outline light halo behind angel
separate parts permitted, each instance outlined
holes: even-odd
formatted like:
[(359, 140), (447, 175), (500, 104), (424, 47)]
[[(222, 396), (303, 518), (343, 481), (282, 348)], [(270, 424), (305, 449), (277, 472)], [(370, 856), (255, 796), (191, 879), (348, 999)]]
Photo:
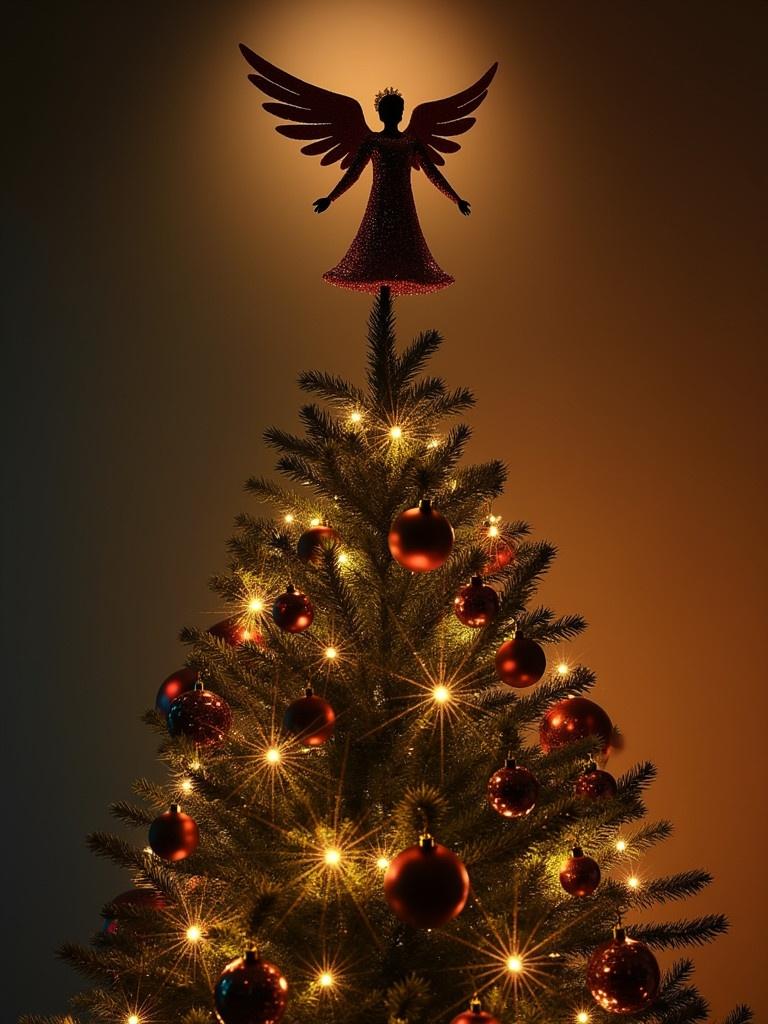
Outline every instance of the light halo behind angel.
[(352, 98), (307, 83), (274, 66), (241, 43), (242, 54), (257, 73), (248, 75), (250, 81), (273, 100), (262, 105), (270, 114), (294, 123), (276, 125), (276, 130), (285, 137), (308, 142), (300, 148), (303, 154), (320, 157), (324, 166), (340, 161), (344, 174), (328, 196), (314, 201), (315, 212), (322, 213), (357, 181), (369, 161), (373, 164), (373, 181), (366, 209), (356, 235), (342, 260), (322, 277), (332, 285), (376, 294), (385, 285), (394, 295), (434, 292), (452, 283), (455, 279), (441, 269), (430, 252), (420, 227), (411, 186), (411, 169), (422, 169), (430, 181), (467, 216), (471, 205), (460, 197), (438, 168), (445, 163), (444, 156), (461, 148), (452, 138), (469, 130), (476, 120), (468, 115), (481, 104), (497, 69), (496, 63), (471, 87), (445, 99), (419, 104), (413, 111), (408, 127), (401, 132), (398, 126), (403, 117), (404, 103), (402, 96), (390, 86), (376, 96), (375, 106), (384, 128), (376, 133), (368, 128), (360, 104)]

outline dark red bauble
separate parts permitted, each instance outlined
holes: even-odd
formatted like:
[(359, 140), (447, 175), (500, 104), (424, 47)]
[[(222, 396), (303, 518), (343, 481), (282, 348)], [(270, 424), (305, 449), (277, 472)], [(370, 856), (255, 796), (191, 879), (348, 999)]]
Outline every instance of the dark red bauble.
[(491, 549), (489, 559), (484, 568), (485, 575), (492, 575), (501, 571), (504, 567), (513, 562), (516, 556), (516, 550), (508, 541), (500, 540), (495, 543)]
[(175, 861), (182, 860), (194, 852), (199, 842), (199, 833), (197, 824), (193, 818), (183, 813), (177, 804), (172, 804), (169, 810), (154, 820), (149, 830), (149, 844), (154, 853), (166, 860)]
[(318, 565), (322, 564), (324, 547), (341, 541), (339, 534), (332, 528), (328, 526), (317, 526), (309, 529), (300, 536), (297, 546), (297, 554), (300, 560), (306, 564)]
[(310, 627), (314, 617), (313, 607), (308, 597), (304, 594), (296, 590), (292, 583), (287, 585), (286, 591), (277, 598), (273, 606), (272, 614), (274, 621), (279, 628), (290, 633), (299, 633)]
[(186, 737), (202, 747), (213, 747), (221, 745), (226, 739), (230, 729), (232, 717), (230, 707), (223, 698), (211, 691), (203, 688), (203, 684), (198, 681), (192, 690), (182, 694), (174, 700), (168, 713), (167, 722), (170, 734), (175, 737)]
[(248, 950), (245, 955), (230, 962), (219, 977), (214, 990), (215, 1014), (220, 1024), (278, 1024), (285, 1012), (287, 1001), (288, 983), (277, 966), (260, 959), (253, 950)]
[[(110, 903), (116, 909), (113, 917), (106, 917), (100, 934), (110, 937), (117, 935), (120, 929), (120, 908), (129, 907), (133, 910), (139, 911), (148, 910), (162, 910), (166, 905), (165, 900), (161, 894), (152, 889), (142, 888), (137, 888), (120, 893)], [(135, 928), (137, 922), (133, 917), (128, 917), (124, 920), (123, 925)]]
[(402, 921), (416, 928), (434, 928), (446, 923), (462, 912), (469, 894), (469, 877), (463, 862), (449, 849), (435, 842), (431, 836), (423, 836), (417, 845), (407, 848), (391, 861), (384, 878), (384, 893), (391, 910)]
[(500, 681), (514, 688), (525, 688), (538, 682), (544, 674), (546, 667), (546, 656), (540, 645), (534, 640), (518, 636), (507, 641), (500, 646), (495, 657), (496, 670)]
[(660, 972), (657, 960), (646, 944), (627, 937), (622, 928), (615, 928), (613, 939), (597, 948), (588, 962), (587, 971), (587, 984), (593, 997), (604, 1010), (614, 1013), (634, 1013), (649, 1008), (657, 996), (660, 984)]
[(589, 699), (582, 697), (573, 697), (558, 702), (547, 712), (540, 726), (540, 745), (546, 753), (590, 736), (599, 737), (603, 742), (603, 753), (607, 753), (613, 730), (611, 720), (601, 707)]
[(610, 799), (616, 796), (618, 791), (615, 778), (609, 773), (600, 769), (594, 761), (590, 761), (584, 773), (576, 779), (574, 789), (577, 796), (593, 799)]
[(480, 1001), (476, 996), (471, 1000), (469, 1009), (461, 1013), (452, 1020), (451, 1024), (500, 1024), (499, 1020), (488, 1012), (482, 1010)]
[(223, 640), (231, 646), (237, 647), (249, 642), (257, 644), (263, 644), (263, 638), (261, 634), (236, 615), (215, 624), (207, 630), (210, 634)]
[(454, 531), (447, 519), (438, 511), (433, 508), (429, 499), (423, 499), (418, 506), (402, 512), (393, 522), (388, 538), (389, 549), (394, 559), (405, 568), (415, 572), (431, 571), (440, 567), (450, 556), (454, 540)]
[(601, 878), (601, 873), (599, 865), (593, 858), (585, 856), (581, 847), (575, 846), (570, 857), (562, 865), (559, 876), (561, 884), (564, 890), (571, 895), (581, 897), (593, 894), (599, 886)]
[(158, 711), (167, 716), (172, 702), (181, 694), (192, 690), (199, 674), (195, 669), (185, 667), (178, 670), (165, 679), (158, 691), (155, 705)]
[(528, 769), (516, 765), (515, 759), (507, 758), (504, 767), (498, 769), (490, 779), (488, 785), (488, 800), (492, 808), (506, 818), (522, 817), (528, 814), (535, 806), (540, 787), (537, 779)]
[(481, 576), (473, 576), (470, 583), (462, 587), (454, 600), (454, 610), (457, 617), (462, 624), (473, 628), (480, 628), (489, 624), (497, 615), (499, 608), (499, 598), (497, 593), (492, 587), (485, 585)]
[(292, 702), (285, 711), (283, 722), (284, 728), (291, 733), (305, 746), (315, 747), (324, 744), (332, 735), (335, 724), (335, 713), (331, 705), (324, 699), (315, 695), (312, 687), (307, 687), (305, 696)]

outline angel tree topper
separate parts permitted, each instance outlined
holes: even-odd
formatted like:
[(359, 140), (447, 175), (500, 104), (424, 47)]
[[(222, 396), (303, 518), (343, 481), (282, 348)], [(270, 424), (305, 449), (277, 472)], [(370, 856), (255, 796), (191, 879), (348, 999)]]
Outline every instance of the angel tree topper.
[(398, 129), (404, 110), (403, 97), (391, 87), (376, 96), (375, 107), (384, 127), (377, 133), (369, 129), (357, 100), (307, 83), (274, 66), (241, 43), (241, 52), (257, 73), (248, 75), (251, 82), (276, 101), (262, 104), (273, 115), (295, 123), (277, 125), (276, 131), (295, 140), (312, 140), (300, 150), (308, 156), (321, 156), (323, 166), (340, 161), (345, 173), (328, 196), (315, 201), (314, 210), (320, 214), (355, 183), (370, 160), (373, 165), (373, 182), (367, 206), (356, 236), (342, 260), (322, 277), (333, 285), (372, 293), (387, 285), (394, 294), (428, 293), (450, 285), (454, 279), (442, 270), (432, 256), (420, 228), (411, 186), (411, 169), (422, 169), (431, 182), (467, 216), (470, 212), (470, 203), (459, 196), (437, 167), (445, 162), (442, 154), (456, 152), (461, 146), (448, 137), (466, 133), (476, 120), (468, 115), (481, 104), (498, 65), (494, 64), (474, 85), (450, 97), (416, 106), (404, 133)]

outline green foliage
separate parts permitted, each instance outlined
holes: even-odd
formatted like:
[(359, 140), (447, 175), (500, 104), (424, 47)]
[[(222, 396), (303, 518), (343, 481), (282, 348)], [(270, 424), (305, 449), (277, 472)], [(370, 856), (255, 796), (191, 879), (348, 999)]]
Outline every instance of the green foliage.
[[(122, 1021), (138, 996), (149, 1001), (152, 1024), (209, 1023), (212, 984), (224, 965), (252, 941), (290, 980), (292, 1024), (412, 1024), (453, 1018), (480, 988), (485, 1006), (508, 1024), (543, 1024), (570, 1020), (583, 1001), (585, 960), (623, 912), (631, 934), (659, 950), (708, 942), (727, 928), (720, 914), (660, 924), (640, 919), (656, 905), (698, 893), (711, 879), (705, 871), (685, 870), (629, 889), (623, 880), (629, 863), (672, 834), (669, 822), (644, 822), (643, 794), (657, 773), (652, 763), (637, 764), (619, 780), (616, 798), (591, 802), (575, 798), (573, 784), (601, 743), (589, 738), (544, 755), (536, 743), (537, 723), (554, 702), (592, 689), (596, 676), (586, 665), (549, 673), (535, 688), (520, 692), (498, 684), (494, 652), (515, 629), (545, 645), (566, 643), (587, 627), (580, 614), (559, 614), (534, 600), (557, 551), (522, 522), (487, 520), (507, 474), (501, 462), (464, 463), (471, 433), (465, 424), (447, 422), (474, 404), (470, 392), (423, 373), (443, 339), (426, 330), (398, 355), (390, 294), (383, 289), (370, 315), (366, 387), (359, 387), (323, 371), (302, 373), (299, 386), (318, 400), (301, 408), (302, 435), (271, 427), (264, 438), (277, 452), (279, 470), (296, 488), (255, 477), (245, 489), (268, 513), (238, 515), (228, 568), (210, 580), (222, 603), (260, 636), (235, 647), (195, 626), (182, 631), (189, 661), (232, 706), (235, 727), (221, 750), (197, 752), (187, 741), (171, 740), (156, 711), (144, 717), (158, 733), (167, 782), (137, 780), (133, 790), (141, 804), (118, 800), (111, 812), (137, 839), (97, 831), (87, 839), (90, 849), (124, 867), (134, 885), (154, 887), (166, 899), (163, 910), (104, 907), (118, 914), (118, 935), (97, 937), (92, 947), (67, 945), (59, 952), (95, 984), (74, 1002), (83, 1024)], [(382, 898), (382, 865), (427, 830), (462, 856), (472, 877), (472, 896), (460, 917), (428, 934), (402, 925)], [(454, 553), (441, 570), (411, 574), (391, 560), (387, 540), (392, 518), (428, 494), (457, 530)], [(335, 737), (322, 748), (306, 750), (280, 732), (283, 710), (310, 683), (332, 703), (337, 715)], [(509, 750), (542, 784), (537, 806), (526, 817), (507, 821), (488, 808), (484, 789)], [(457, 588), (489, 562), (499, 545), (512, 545), (516, 557), (494, 567), (490, 580), (501, 596), (496, 621), (477, 631), (459, 625), (450, 608)], [(147, 824), (168, 804), (179, 800), (200, 825), (201, 845), (190, 858), (169, 865), (145, 851)], [(681, 959), (665, 975), (659, 1001), (637, 1019), (668, 1024), (705, 1019), (707, 1005), (690, 982), (692, 963)], [(559, 864), (576, 838), (601, 864), (605, 880), (593, 896), (580, 900), (566, 896), (558, 881)], [(279, 632), (269, 616), (270, 605), (289, 580), (311, 597), (316, 613), (311, 631), (294, 636)], [(306, 565), (296, 556), (296, 540), (314, 519), (332, 525), (342, 540), (324, 546), (318, 564)], [(504, 963), (517, 952), (524, 957), (524, 984), (515, 986)], [(750, 1011), (740, 1006), (723, 1024), (747, 1024)], [(204, 930), (199, 944), (185, 940), (191, 923)], [(325, 863), (328, 848), (342, 851), (338, 866)], [(438, 705), (432, 692), (446, 686), (450, 699)], [(317, 980), (323, 971), (335, 978), (326, 992)], [(629, 846), (626, 856), (615, 848), (618, 832)], [(278, 765), (265, 760), (270, 748), (280, 749)], [(74, 1024), (74, 1018), (54, 1018), (47, 1024)], [(610, 1018), (595, 1007), (596, 1024)], [(264, 611), (248, 611), (257, 597)]]

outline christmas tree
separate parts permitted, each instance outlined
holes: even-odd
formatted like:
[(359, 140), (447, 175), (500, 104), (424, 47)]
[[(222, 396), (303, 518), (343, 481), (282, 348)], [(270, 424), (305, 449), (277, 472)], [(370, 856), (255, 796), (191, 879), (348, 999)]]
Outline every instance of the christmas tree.
[[(559, 615), (535, 602), (536, 588), (553, 561), (554, 546), (532, 538), (527, 523), (504, 520), (493, 511), (506, 477), (503, 463), (462, 464), (470, 427), (450, 421), (473, 405), (471, 392), (422, 373), (442, 341), (437, 331), (425, 331), (398, 355), (390, 291), (383, 287), (370, 314), (365, 388), (318, 370), (301, 375), (300, 387), (323, 402), (302, 407), (303, 437), (271, 427), (264, 437), (279, 453), (277, 467), (296, 487), (253, 478), (246, 488), (268, 514), (239, 516), (228, 571), (211, 582), (229, 612), (215, 627), (186, 629), (187, 665), (163, 682), (147, 722), (159, 733), (168, 782), (136, 781), (138, 803), (119, 801), (114, 816), (135, 829), (136, 841), (96, 832), (89, 847), (127, 869), (133, 887), (104, 908), (105, 925), (90, 947), (66, 945), (60, 953), (93, 982), (61, 1021), (155, 1024), (276, 1024), (284, 1014), (291, 1022), (494, 1024), (608, 1021), (623, 1013), (669, 1024), (707, 1019), (707, 1003), (691, 982), (692, 960), (676, 959), (661, 973), (654, 953), (707, 943), (728, 926), (721, 914), (653, 922), (652, 907), (697, 893), (711, 880), (703, 869), (657, 878), (633, 875), (638, 858), (672, 831), (668, 821), (646, 821), (643, 794), (656, 772), (645, 762), (615, 780), (605, 764), (617, 734), (606, 711), (588, 698), (595, 674), (551, 653), (586, 627), (579, 614)], [(726, 1024), (750, 1021), (749, 1009), (738, 1006)]]

